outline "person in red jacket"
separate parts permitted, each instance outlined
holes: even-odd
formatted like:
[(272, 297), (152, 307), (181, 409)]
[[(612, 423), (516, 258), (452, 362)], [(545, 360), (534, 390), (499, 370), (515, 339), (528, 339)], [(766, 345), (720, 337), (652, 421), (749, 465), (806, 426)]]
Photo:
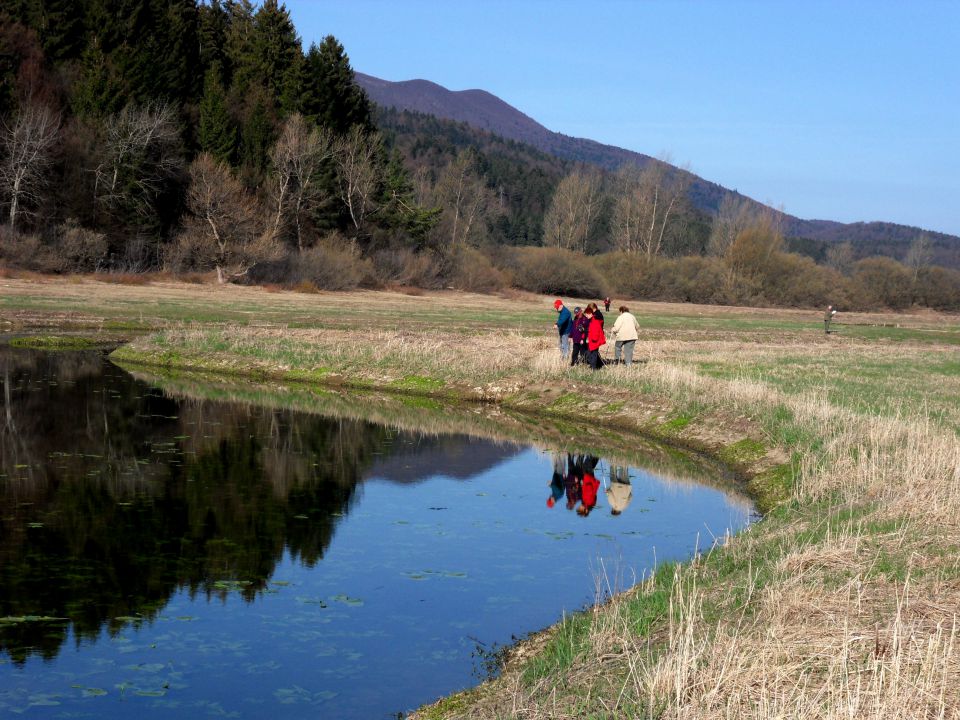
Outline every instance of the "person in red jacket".
[(606, 340), (603, 328), (603, 321), (594, 316), (593, 308), (589, 307), (584, 311), (584, 315), (589, 319), (589, 324), (587, 330), (587, 363), (595, 370), (600, 369), (603, 364), (600, 354), (600, 347), (606, 344)]

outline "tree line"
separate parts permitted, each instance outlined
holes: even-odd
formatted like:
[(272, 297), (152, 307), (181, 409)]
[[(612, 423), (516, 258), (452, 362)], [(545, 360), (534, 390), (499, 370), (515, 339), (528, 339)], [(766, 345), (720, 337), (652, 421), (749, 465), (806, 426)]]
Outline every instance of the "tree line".
[(665, 158), (611, 172), (562, 160), (457, 123), (374, 107), (356, 84), (345, 48), (331, 35), (305, 49), (287, 10), (276, 0), (255, 4), (247, 0), (6, 0), (0, 24), (0, 201), (4, 213), (0, 236), (0, 261), (45, 272), (211, 272), (220, 280), (277, 283), (307, 289), (403, 284), (488, 291), (511, 285), (550, 293), (564, 289), (695, 301), (860, 307), (960, 307), (959, 273), (932, 265), (929, 241), (918, 237), (904, 261), (860, 257), (861, 247), (847, 243), (816, 247), (782, 235), (777, 213), (758, 210), (756, 204), (730, 196), (712, 216), (691, 204), (685, 173), (671, 172)]

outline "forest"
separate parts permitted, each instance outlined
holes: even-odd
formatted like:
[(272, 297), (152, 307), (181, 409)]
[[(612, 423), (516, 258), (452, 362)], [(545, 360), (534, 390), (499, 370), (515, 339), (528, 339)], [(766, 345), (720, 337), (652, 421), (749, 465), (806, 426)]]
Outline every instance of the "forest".
[(728, 197), (714, 214), (698, 209), (690, 200), (684, 173), (668, 173), (665, 161), (610, 170), (568, 161), (454, 122), (374, 106), (356, 84), (346, 50), (332, 34), (305, 49), (288, 11), (278, 0), (247, 0), (4, 0), (0, 14), (0, 256), (5, 272), (95, 273), (131, 281), (157, 273), (201, 281), (260, 283), (306, 291), (403, 286), (494, 292), (513, 287), (534, 292), (708, 303), (858, 309), (925, 307), (960, 310), (960, 271), (935, 265), (931, 239), (919, 233), (899, 259), (871, 254), (865, 244), (785, 237), (780, 212)]

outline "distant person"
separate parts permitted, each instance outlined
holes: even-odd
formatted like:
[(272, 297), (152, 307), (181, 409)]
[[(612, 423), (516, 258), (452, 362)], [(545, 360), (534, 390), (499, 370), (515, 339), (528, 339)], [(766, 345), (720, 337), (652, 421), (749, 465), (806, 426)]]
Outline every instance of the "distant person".
[(621, 350), (623, 355), (623, 364), (629, 367), (632, 363), (632, 358), (640, 327), (635, 317), (626, 306), (620, 306), (619, 315), (612, 329), (615, 338), (614, 362), (618, 364), (621, 360)]
[(595, 469), (599, 459), (594, 456), (587, 456), (582, 460), (583, 476), (581, 487), (581, 503), (577, 510), (578, 515), (587, 517), (596, 505), (600, 484), (595, 475)]
[(588, 306), (584, 312), (589, 321), (587, 332), (587, 362), (593, 370), (598, 370), (604, 365), (600, 354), (600, 348), (606, 343), (606, 339), (603, 329), (603, 320), (597, 318), (592, 306)]
[(559, 345), (561, 357), (565, 359), (570, 354), (569, 343), (572, 326), (572, 317), (570, 312), (564, 305), (562, 299), (558, 299), (553, 303), (558, 316), (556, 323), (559, 335)]
[(632, 498), (632, 489), (627, 468), (623, 466), (610, 466), (610, 485), (605, 494), (609, 505), (611, 509), (611, 515), (617, 516), (621, 514), (629, 504)]
[(604, 302), (605, 311), (608, 312), (610, 311), (611, 302), (611, 298), (610, 297), (606, 297), (603, 302)]
[(581, 308), (578, 305), (574, 310), (571, 334), (570, 338), (572, 343), (571, 366), (586, 362), (587, 354), (587, 333), (589, 321), (585, 316)]
[(830, 334), (830, 325), (832, 320), (836, 313), (836, 310), (829, 304), (824, 314), (824, 320), (825, 334)]

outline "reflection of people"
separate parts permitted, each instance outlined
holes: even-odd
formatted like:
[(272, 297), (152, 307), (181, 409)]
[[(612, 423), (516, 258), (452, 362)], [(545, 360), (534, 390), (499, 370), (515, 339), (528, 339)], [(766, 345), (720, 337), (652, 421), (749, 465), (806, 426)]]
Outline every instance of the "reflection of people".
[(581, 483), (583, 476), (583, 470), (581, 462), (579, 458), (575, 459), (572, 454), (568, 454), (567, 459), (567, 473), (564, 479), (564, 483), (566, 494), (566, 509), (572, 510), (580, 498)]
[(612, 331), (616, 337), (615, 343), (614, 362), (619, 363), (621, 356), (621, 349), (623, 352), (623, 363), (627, 366), (631, 365), (635, 345), (638, 338), (639, 325), (635, 317), (626, 306), (620, 306), (619, 315), (613, 326)]
[(565, 492), (565, 473), (566, 465), (564, 457), (559, 453), (553, 453), (553, 471), (552, 478), (550, 483), (551, 493), (547, 500), (547, 507), (551, 508), (555, 505), (556, 501), (563, 497)]
[(600, 484), (594, 473), (597, 464), (600, 460), (594, 456), (585, 456), (582, 462), (583, 472), (583, 478), (581, 484), (581, 504), (577, 509), (577, 513), (584, 517), (588, 516), (597, 503), (597, 497)]
[(569, 353), (569, 343), (572, 325), (572, 317), (570, 311), (564, 305), (562, 299), (557, 299), (554, 303), (554, 307), (558, 314), (556, 325), (558, 329), (560, 353), (563, 358), (567, 357)]
[(621, 514), (629, 504), (632, 498), (632, 489), (629, 478), (628, 469), (624, 466), (617, 466), (611, 465), (610, 470), (610, 485), (605, 494), (611, 509), (611, 515), (615, 516)]
[(828, 306), (824, 314), (824, 318), (825, 334), (830, 334), (830, 325), (833, 318), (835, 316), (836, 312), (832, 305), (828, 305)]

